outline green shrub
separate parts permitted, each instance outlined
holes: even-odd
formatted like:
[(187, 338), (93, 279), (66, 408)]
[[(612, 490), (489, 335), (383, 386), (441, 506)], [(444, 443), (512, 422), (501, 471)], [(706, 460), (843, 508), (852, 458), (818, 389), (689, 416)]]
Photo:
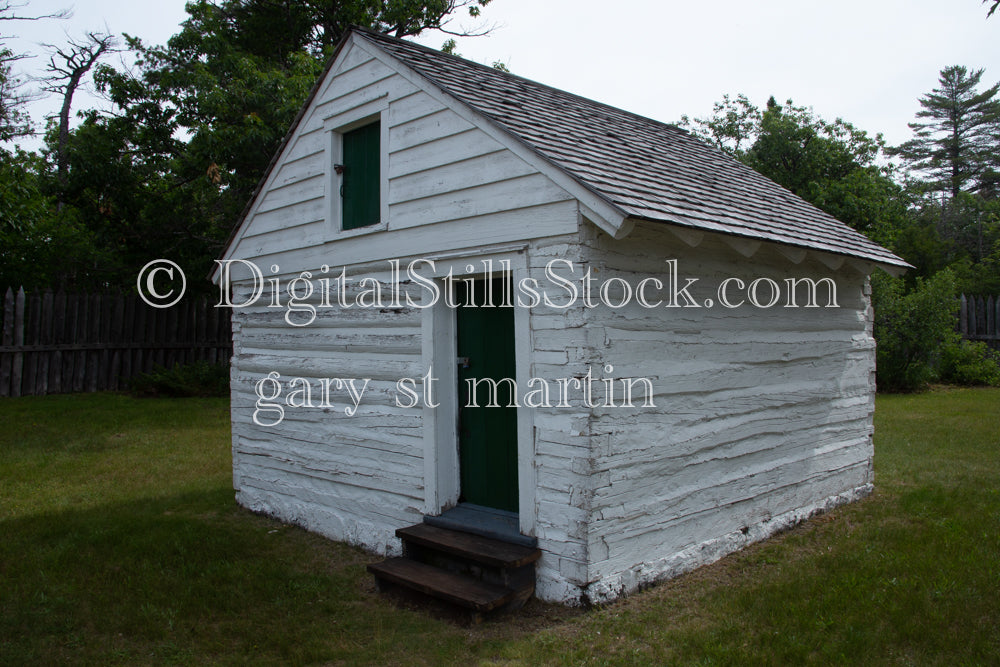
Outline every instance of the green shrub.
[(879, 390), (892, 392), (920, 390), (933, 381), (965, 385), (1000, 385), (1000, 367), (996, 356), (986, 345), (963, 340), (956, 330), (958, 305), (955, 276), (948, 268), (927, 279), (917, 278), (914, 287), (907, 293), (903, 279), (893, 278), (880, 271), (872, 276), (873, 304), (875, 313), (874, 334), (877, 344), (877, 381)]
[(955, 340), (947, 342), (943, 347), (941, 354), (939, 379), (943, 382), (962, 385), (985, 385), (1000, 386), (1000, 368), (996, 356), (985, 343), (965, 340)]
[(946, 269), (927, 279), (917, 278), (914, 288), (908, 293), (904, 291), (904, 282), (880, 271), (873, 275), (874, 336), (877, 342), (877, 380), (879, 389), (891, 391), (912, 391), (920, 389), (937, 378), (941, 352), (945, 344), (955, 341), (958, 335), (955, 331), (958, 304), (953, 273)]
[(129, 392), (136, 397), (196, 397), (229, 396), (229, 364), (211, 364), (202, 360), (186, 365), (175, 364), (170, 370), (156, 364), (152, 372), (139, 375), (129, 380)]

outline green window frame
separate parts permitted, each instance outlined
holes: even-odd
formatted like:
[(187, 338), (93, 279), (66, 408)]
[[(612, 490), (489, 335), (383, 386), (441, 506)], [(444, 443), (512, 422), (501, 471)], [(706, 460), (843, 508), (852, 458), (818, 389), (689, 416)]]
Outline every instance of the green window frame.
[(340, 192), (342, 203), (342, 230), (349, 230), (375, 225), (380, 222), (381, 159), (381, 124), (377, 121), (352, 130), (344, 132), (342, 136), (343, 168)]

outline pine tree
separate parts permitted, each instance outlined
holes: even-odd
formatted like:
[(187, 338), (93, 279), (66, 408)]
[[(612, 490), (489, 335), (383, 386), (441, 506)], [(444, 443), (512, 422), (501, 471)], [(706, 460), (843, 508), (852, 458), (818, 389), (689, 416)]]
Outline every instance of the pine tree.
[(999, 83), (981, 92), (977, 90), (983, 73), (982, 69), (971, 71), (962, 66), (950, 66), (940, 71), (939, 86), (919, 100), (922, 109), (915, 115), (920, 119), (928, 119), (908, 124), (915, 135), (913, 139), (891, 150), (891, 154), (899, 156), (911, 170), (924, 173), (931, 178), (934, 189), (947, 192), (953, 200), (962, 192), (976, 193), (993, 181), (1000, 166), (1000, 100), (995, 99), (1000, 89)]

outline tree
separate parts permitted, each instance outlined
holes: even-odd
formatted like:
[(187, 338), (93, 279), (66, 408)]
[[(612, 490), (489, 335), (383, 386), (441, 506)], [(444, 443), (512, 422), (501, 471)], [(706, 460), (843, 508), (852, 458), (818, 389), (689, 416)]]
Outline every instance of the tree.
[(713, 103), (713, 115), (708, 118), (691, 120), (686, 114), (681, 117), (680, 126), (691, 128), (694, 133), (738, 159), (742, 159), (746, 150), (753, 142), (760, 131), (761, 121), (761, 111), (743, 94), (738, 94), (735, 100), (725, 93), (722, 102)]
[[(33, 127), (23, 105), (35, 98), (31, 94), (25, 93), (23, 87), (24, 82), (14, 71), (12, 64), (29, 56), (24, 54), (15, 53), (3, 43), (5, 36), (0, 32), (0, 144), (32, 133)], [(13, 4), (8, 0), (0, 0), (0, 26), (18, 21), (34, 21), (52, 18), (60, 19), (69, 17), (69, 12), (65, 10), (38, 16), (17, 15), (17, 11), (28, 4)]]
[(11, 152), (0, 149), (0, 286), (0, 290), (10, 286), (67, 288), (81, 286), (80, 275), (87, 275), (102, 255), (93, 243), (92, 234), (77, 221), (72, 210), (57, 212), (51, 198), (44, 193), (42, 174), (45, 165), (36, 154), (18, 150)]
[(82, 40), (70, 40), (67, 47), (58, 47), (51, 45), (43, 45), (52, 50), (47, 68), (49, 74), (42, 89), (62, 96), (62, 102), (58, 119), (58, 136), (55, 148), (58, 182), (65, 187), (67, 177), (66, 172), (68, 168), (66, 150), (69, 134), (70, 112), (74, 95), (83, 82), (83, 78), (104, 54), (113, 50), (116, 42), (111, 35), (90, 31)]
[[(55, 131), (47, 137), (52, 173), (64, 173), (66, 180), (50, 179), (47, 192), (58, 196), (100, 250), (101, 263), (76, 279), (123, 284), (133, 283), (137, 269), (153, 257), (170, 257), (180, 264), (188, 276), (205, 276), (339, 39), (352, 23), (400, 36), (413, 35), (430, 28), (460, 34), (450, 23), (459, 10), (475, 16), (490, 0), (438, 0), (422, 3), (405, 0), (197, 0), (187, 4), (188, 19), (165, 46), (148, 46), (126, 35), (126, 44), (137, 55), (132, 69), (121, 72), (99, 63), (94, 70), (95, 83), (113, 104), (112, 112), (88, 112), (83, 122), (69, 133), (63, 151)], [(60, 172), (55, 157), (65, 154), (67, 168)], [(211, 289), (206, 280), (199, 288)]]
[(891, 150), (891, 154), (899, 156), (912, 171), (925, 173), (930, 179), (930, 187), (954, 199), (963, 191), (976, 192), (988, 187), (996, 181), (996, 170), (1000, 168), (1000, 101), (995, 99), (1000, 88), (999, 83), (981, 92), (977, 90), (983, 73), (982, 69), (970, 72), (965, 66), (949, 66), (940, 71), (939, 86), (919, 100), (921, 108), (916, 117), (925, 120), (908, 124), (915, 134), (913, 139)]
[(140, 78), (106, 79), (113, 99), (124, 109), (151, 101), (168, 110), (177, 127), (191, 138), (184, 151), (194, 156), (201, 174), (214, 165), (221, 181), (241, 203), (251, 192), (300, 107), (331, 51), (352, 23), (400, 37), (416, 35), (429, 28), (453, 32), (447, 27), (454, 13), (464, 8), (475, 17), (490, 0), (436, 0), (419, 4), (408, 0), (360, 0), (348, 3), (333, 0), (200, 0), (186, 6), (190, 17), (165, 48), (149, 48), (134, 40), (129, 43), (139, 53)]
[(901, 189), (892, 179), (892, 168), (879, 161), (885, 144), (880, 135), (872, 136), (841, 119), (828, 122), (816, 116), (811, 109), (795, 105), (790, 99), (782, 106), (770, 97), (763, 112), (742, 95), (732, 98), (726, 96), (714, 106), (713, 116), (706, 119), (682, 119), (682, 124), (691, 127), (696, 134), (833, 216), (884, 244), (889, 244), (896, 230), (902, 225), (906, 215), (906, 202)]
[(29, 98), (22, 93), (22, 82), (13, 70), (12, 64), (22, 57), (15, 54), (9, 49), (0, 45), (0, 144), (31, 133), (32, 127), (30, 120), (24, 110), (24, 106)]

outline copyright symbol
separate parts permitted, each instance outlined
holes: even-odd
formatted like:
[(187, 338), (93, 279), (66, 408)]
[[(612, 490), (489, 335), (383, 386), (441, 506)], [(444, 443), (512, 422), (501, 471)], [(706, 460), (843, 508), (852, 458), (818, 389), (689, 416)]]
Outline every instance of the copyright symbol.
[[(167, 308), (176, 304), (183, 296), (186, 289), (186, 278), (182, 270), (175, 262), (165, 259), (159, 259), (148, 262), (140, 271), (137, 278), (137, 286), (138, 292), (143, 301), (154, 308)], [(180, 287), (177, 291), (171, 286), (164, 292), (157, 289), (157, 274), (166, 274), (166, 281), (175, 281), (175, 274), (180, 276)], [(176, 292), (176, 298), (170, 299)]]

